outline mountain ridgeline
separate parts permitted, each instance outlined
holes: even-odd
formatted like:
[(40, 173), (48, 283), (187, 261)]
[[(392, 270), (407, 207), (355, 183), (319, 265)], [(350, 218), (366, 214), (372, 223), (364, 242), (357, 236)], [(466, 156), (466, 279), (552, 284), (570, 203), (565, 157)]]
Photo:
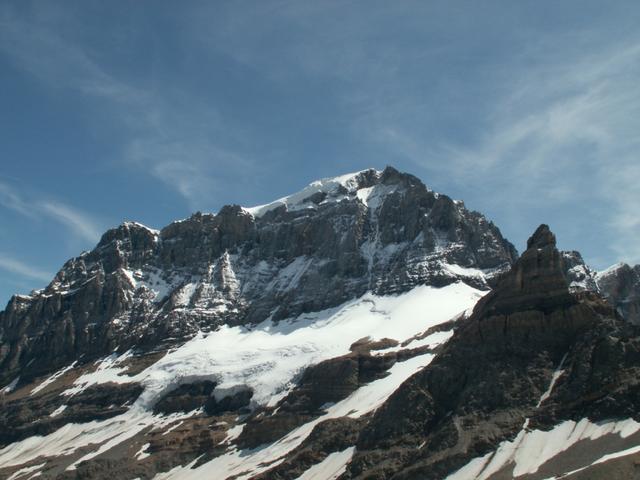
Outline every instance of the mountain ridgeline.
[[(48, 287), (29, 296), (14, 296), (0, 317), (0, 385), (20, 375), (22, 379), (42, 374), (82, 358), (88, 360), (117, 350), (164, 348), (192, 337), (197, 331), (214, 329), (222, 324), (256, 324), (269, 318), (275, 321), (332, 307), (371, 291), (381, 294), (401, 293), (421, 284), (442, 286), (461, 279), (481, 288), (488, 288), (487, 281), (511, 266), (517, 255), (516, 250), (484, 216), (445, 196), (431, 191), (416, 177), (388, 168), (381, 172), (368, 170), (343, 179), (317, 182), (291, 200), (262, 207), (253, 213), (238, 206), (224, 206), (218, 214), (197, 214), (169, 225), (158, 232), (136, 223), (126, 223), (105, 233), (95, 249), (67, 262)], [(488, 275), (476, 275), (480, 269)]]
[(543, 224), (532, 234), (521, 257), (490, 220), (448, 197), (430, 190), (417, 178), (389, 167), (317, 181), (297, 193), (258, 207), (225, 206), (216, 214), (197, 213), (157, 231), (131, 221), (105, 233), (95, 249), (68, 261), (44, 290), (14, 296), (0, 316), (0, 479), (40, 478), (44, 480), (114, 479), (327, 480), (579, 480), (640, 477), (640, 268), (621, 264), (599, 273), (589, 268), (577, 251), (559, 252), (553, 232)]

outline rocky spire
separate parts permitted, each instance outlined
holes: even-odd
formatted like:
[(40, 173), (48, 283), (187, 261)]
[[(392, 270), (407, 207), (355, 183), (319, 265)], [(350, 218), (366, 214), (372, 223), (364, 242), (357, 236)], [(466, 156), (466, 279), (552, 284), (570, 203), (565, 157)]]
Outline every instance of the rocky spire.
[(527, 241), (527, 249), (537, 248), (538, 249), (544, 248), (549, 246), (555, 248), (556, 246), (556, 237), (551, 231), (548, 225), (544, 224), (541, 224)]
[(547, 225), (543, 224), (538, 227), (527, 243), (527, 249), (517, 261), (510, 272), (502, 278), (497, 287), (478, 307), (483, 309), (484, 314), (507, 314), (518, 311), (531, 310), (541, 310), (546, 311), (562, 305), (575, 303), (569, 292), (569, 287), (564, 272), (563, 257), (557, 249), (555, 236)]

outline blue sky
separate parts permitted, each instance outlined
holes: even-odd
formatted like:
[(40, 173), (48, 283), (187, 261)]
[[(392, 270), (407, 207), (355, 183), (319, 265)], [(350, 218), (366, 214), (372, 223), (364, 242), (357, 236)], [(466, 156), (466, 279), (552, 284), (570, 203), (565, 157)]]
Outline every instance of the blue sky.
[(196, 210), (217, 211), (224, 203), (259, 204), (298, 190), (314, 179), (390, 164), (419, 176), (429, 187), (459, 199), (492, 219), (519, 250), (538, 223), (550, 223), (564, 249), (578, 249), (598, 269), (618, 261), (640, 262), (640, 28), (640, 3), (634, 1), (598, 2), (585, 1), (313, 1), (88, 1), (39, 2), (2, 0), (0, 4), (0, 272), (0, 304), (13, 294), (44, 286), (66, 259), (94, 246), (103, 230), (130, 219), (159, 228)]

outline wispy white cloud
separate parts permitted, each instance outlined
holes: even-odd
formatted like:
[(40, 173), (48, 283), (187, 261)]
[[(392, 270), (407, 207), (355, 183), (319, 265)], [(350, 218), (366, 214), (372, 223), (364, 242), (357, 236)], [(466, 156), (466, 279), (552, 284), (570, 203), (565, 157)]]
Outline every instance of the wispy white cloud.
[[(219, 137), (229, 137), (232, 133), (231, 125), (222, 122), (214, 107), (181, 91), (177, 102), (169, 98), (176, 93), (168, 89), (157, 89), (119, 78), (105, 63), (97, 60), (101, 55), (85, 43), (74, 43), (62, 37), (58, 31), (45, 24), (25, 19), (7, 7), (0, 10), (0, 52), (12, 58), (16, 65), (31, 73), (48, 87), (69, 89), (103, 103), (99, 105), (101, 112), (108, 112), (119, 126), (127, 130), (120, 158), (115, 161), (144, 174), (150, 175), (185, 198), (191, 208), (205, 208), (215, 201), (220, 188), (219, 177), (222, 171), (238, 171), (245, 164), (257, 165), (246, 155), (220, 141)], [(57, 215), (70, 222), (71, 215)]]
[(124, 102), (136, 102), (145, 94), (118, 80), (101, 69), (88, 53), (78, 46), (66, 41), (43, 26), (33, 22), (28, 22), (13, 11), (9, 6), (5, 5), (0, 11), (0, 50), (6, 55), (14, 59), (19, 65), (42, 81), (64, 88), (73, 88), (85, 94), (99, 96), (113, 101)]
[(66, 204), (59, 201), (43, 200), (35, 198), (27, 198), (19, 193), (13, 188), (6, 183), (0, 182), (0, 205), (19, 214), (30, 220), (48, 219), (56, 222), (68, 228), (74, 236), (92, 242), (96, 242), (100, 237), (102, 228), (90, 215)]
[(18, 275), (46, 282), (52, 279), (52, 274), (35, 267), (26, 264), (4, 253), (0, 253), (0, 268)]
[(101, 230), (89, 216), (67, 205), (57, 202), (44, 201), (37, 205), (43, 212), (52, 218), (68, 227), (74, 234), (91, 242), (95, 242), (100, 238)]
[(9, 186), (1, 182), (0, 183), (0, 205), (16, 212), (24, 216), (32, 218), (37, 217), (32, 207), (28, 203), (24, 201), (22, 197)]
[[(459, 185), (462, 190), (481, 191), (483, 203), (508, 214), (510, 222), (522, 221), (532, 209), (550, 211), (564, 207), (574, 210), (573, 222), (584, 221), (580, 228), (590, 227), (584, 219), (592, 216), (594, 225), (603, 221), (606, 229), (596, 234), (610, 242), (607, 246), (616, 257), (633, 263), (640, 262), (640, 216), (636, 208), (640, 201), (640, 135), (640, 87), (636, 79), (640, 77), (640, 39), (631, 39), (626, 42), (586, 47), (563, 57), (562, 62), (550, 56), (549, 61), (521, 67), (511, 71), (512, 81), (486, 115), (483, 131), (476, 140), (438, 141), (423, 138), (418, 130), (397, 119), (393, 109), (366, 121), (358, 127), (372, 141), (384, 146), (388, 151), (399, 152), (429, 173)], [(597, 217), (597, 211), (607, 209), (605, 218)], [(540, 51), (553, 51), (553, 46), (545, 45)]]
[[(640, 248), (635, 240), (640, 233), (635, 206), (640, 200), (637, 171), (640, 122), (640, 39), (632, 32), (612, 32), (610, 23), (601, 28), (590, 20), (553, 29), (529, 22), (526, 7), (502, 5), (499, 19), (490, 8), (457, 7), (453, 16), (448, 2), (406, 2), (400, 7), (392, 2), (369, 2), (366, 8), (346, 8), (344, 2), (312, 3), (281, 0), (244, 5), (228, 4), (185, 9), (177, 20), (200, 59), (210, 60), (207, 54), (229, 58), (265, 82), (278, 83), (282, 91), (301, 90), (306, 81), (322, 83), (322, 93), (336, 111), (312, 121), (344, 125), (344, 136), (355, 152), (375, 152), (377, 161), (387, 155), (391, 163), (400, 158), (442, 184), (480, 199), (475, 205), (501, 213), (508, 224), (528, 221), (563, 207), (584, 230), (601, 209), (607, 213), (596, 220), (608, 227), (598, 234), (617, 257), (640, 262)], [(73, 43), (57, 29), (23, 18), (6, 7), (0, 17), (0, 50), (49, 86), (72, 89), (100, 102), (128, 132), (122, 154), (127, 164), (147, 173), (183, 196), (192, 208), (202, 208), (225, 188), (225, 177), (256, 171), (258, 164), (241, 146), (248, 144), (237, 131), (234, 141), (225, 141), (236, 129), (216, 109), (185, 91), (177, 102), (170, 89), (152, 89), (119, 76), (87, 43)], [(21, 204), (0, 190), (0, 202), (17, 210)]]

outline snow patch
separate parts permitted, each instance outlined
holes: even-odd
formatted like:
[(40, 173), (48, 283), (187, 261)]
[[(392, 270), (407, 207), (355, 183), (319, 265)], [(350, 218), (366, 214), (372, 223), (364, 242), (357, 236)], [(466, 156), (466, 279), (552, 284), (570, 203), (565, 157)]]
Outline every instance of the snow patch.
[(611, 275), (615, 273), (619, 270), (626, 267), (626, 264), (622, 262), (619, 262), (603, 270), (596, 273), (596, 277), (599, 278), (605, 277)]
[(59, 415), (66, 410), (67, 406), (66, 404), (63, 404), (55, 410), (48, 416), (53, 417), (55, 417)]
[(145, 443), (135, 455), (136, 460), (142, 460), (150, 456), (150, 454), (145, 451), (150, 447), (150, 443)]
[(16, 480), (29, 478), (33, 478), (40, 475), (39, 470), (46, 466), (46, 461), (45, 463), (34, 465), (20, 469), (13, 473), (7, 480)]
[(533, 474), (545, 463), (569, 448), (580, 440), (593, 440), (608, 435), (618, 434), (622, 439), (640, 431), (640, 424), (631, 419), (620, 421), (595, 424), (585, 418), (578, 422), (566, 421), (558, 425), (549, 431), (534, 430), (530, 431), (523, 429), (513, 441), (501, 442), (497, 450), (472, 460), (468, 464), (446, 478), (446, 480), (488, 480), (493, 474), (512, 464), (514, 478), (528, 474)]
[(66, 373), (71, 370), (76, 366), (77, 362), (78, 361), (74, 361), (71, 365), (67, 366), (56, 372), (42, 382), (31, 390), (30, 395), (36, 394), (45, 388), (49, 385), (53, 383), (61, 377)]
[(126, 371), (126, 368), (120, 366), (123, 362), (132, 356), (132, 351), (130, 350), (120, 355), (114, 353), (103, 359), (97, 362), (97, 368), (92, 372), (84, 374), (75, 380), (72, 387), (62, 392), (63, 395), (72, 396), (82, 391), (91, 385), (111, 382), (118, 383), (129, 383), (132, 379), (123, 378), (120, 374)]
[(555, 385), (564, 372), (562, 368), (567, 356), (566, 352), (560, 363), (554, 372), (549, 386), (547, 390), (543, 394), (540, 398), (535, 408), (539, 408), (545, 400), (547, 400), (551, 394)]
[(20, 379), (20, 377), (18, 376), (0, 391), (0, 393), (5, 394), (12, 393), (10, 392), (14, 391), (17, 386)]
[(335, 452), (330, 454), (321, 462), (313, 466), (304, 472), (297, 480), (334, 480), (344, 473), (348, 464), (351, 460), (355, 451), (355, 447), (350, 447), (340, 452)]

